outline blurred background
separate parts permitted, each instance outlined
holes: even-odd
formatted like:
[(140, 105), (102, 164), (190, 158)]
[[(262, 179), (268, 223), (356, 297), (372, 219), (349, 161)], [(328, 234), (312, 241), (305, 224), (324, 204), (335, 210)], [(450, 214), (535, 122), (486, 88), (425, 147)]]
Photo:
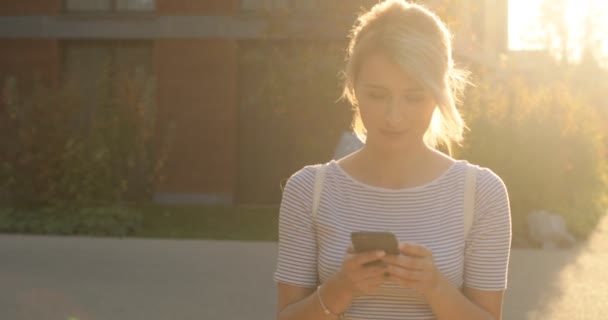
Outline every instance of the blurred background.
[[(275, 268), (278, 207), (284, 182), (305, 165), (329, 161), (350, 124), (351, 107), (338, 99), (348, 31), (361, 8), (370, 8), (377, 0), (0, 0), (0, 284), (0, 319), (72, 320), (101, 319), (269, 319), (275, 314), (276, 288), (271, 276)], [(608, 207), (608, 1), (601, 0), (430, 0), (421, 2), (436, 11), (454, 32), (454, 53), (459, 67), (472, 71), (472, 82), (459, 108), (469, 128), (464, 144), (456, 149), (454, 156), (492, 169), (504, 179), (510, 195), (513, 224), (513, 245), (503, 319), (603, 320), (608, 306), (608, 218), (602, 220)], [(571, 234), (577, 243), (564, 250), (551, 250), (535, 236), (546, 227)], [(533, 213), (553, 213), (557, 220)]]
[[(276, 221), (282, 186), (290, 175), (305, 165), (330, 161), (343, 132), (350, 128), (351, 106), (338, 101), (347, 33), (361, 7), (371, 7), (377, 0), (2, 0), (0, 6), (0, 232), (255, 240), (276, 240)], [(454, 50), (458, 66), (472, 71), (474, 86), (469, 87), (460, 109), (470, 129), (454, 156), (491, 168), (503, 178), (510, 192), (514, 227), (514, 246), (534, 246), (527, 235), (527, 216), (534, 210), (547, 210), (562, 216), (574, 236), (583, 241), (594, 230), (606, 207), (608, 93), (608, 3), (600, 0), (435, 0), (422, 2), (437, 11), (454, 32)]]

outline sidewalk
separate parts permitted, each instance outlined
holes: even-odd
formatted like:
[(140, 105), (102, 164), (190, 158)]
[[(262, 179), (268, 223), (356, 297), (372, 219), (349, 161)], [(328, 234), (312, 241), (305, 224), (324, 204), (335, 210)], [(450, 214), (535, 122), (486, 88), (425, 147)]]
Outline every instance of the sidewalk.
[(504, 316), (504, 320), (546, 320), (599, 320), (608, 319), (608, 214), (600, 224), (588, 242), (579, 248), (563, 251), (514, 250), (510, 267), (510, 287), (506, 294)]
[[(0, 311), (2, 319), (67, 320), (71, 315), (79, 320), (92, 319), (113, 320), (196, 319), (275, 319), (276, 289), (272, 279), (276, 256), (276, 243), (250, 243), (223, 241), (199, 241), (41, 237), (0, 235)], [(513, 250), (510, 268), (509, 289), (506, 294), (503, 320), (570, 320), (575, 319), (596, 320), (605, 319), (608, 303), (608, 218), (587, 246), (565, 251)]]

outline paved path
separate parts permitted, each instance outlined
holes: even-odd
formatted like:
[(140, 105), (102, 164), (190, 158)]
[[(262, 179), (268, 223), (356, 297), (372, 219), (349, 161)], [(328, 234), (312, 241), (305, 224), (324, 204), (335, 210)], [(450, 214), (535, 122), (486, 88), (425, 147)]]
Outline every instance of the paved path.
[(510, 281), (511, 287), (507, 295), (504, 315), (506, 320), (603, 320), (608, 319), (608, 214), (586, 244), (576, 249), (565, 251), (553, 251), (519, 250), (514, 251), (510, 271), (511, 277)]
[[(274, 319), (276, 289), (272, 277), (276, 256), (276, 243), (246, 243), (229, 241), (116, 239), (0, 235), (0, 319), (14, 320), (35, 320), (100, 319), (104, 320), (205, 319)], [(566, 251), (513, 250), (510, 272), (510, 286), (505, 301), (504, 320), (574, 319), (597, 320), (606, 319), (599, 314), (608, 310), (608, 224), (604, 223), (588, 246)]]
[(276, 291), (272, 282), (272, 267), (276, 254), (276, 245), (272, 243), (253, 243), (198, 241), (112, 239), (12, 236), (0, 235), (0, 319), (65, 320), (72, 315), (80, 320), (91, 319), (115, 320), (198, 319), (270, 319), (275, 301)]

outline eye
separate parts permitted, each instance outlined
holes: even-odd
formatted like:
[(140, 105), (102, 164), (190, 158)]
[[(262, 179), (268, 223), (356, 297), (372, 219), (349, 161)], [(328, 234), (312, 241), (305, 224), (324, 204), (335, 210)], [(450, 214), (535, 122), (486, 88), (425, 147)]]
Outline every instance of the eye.
[(420, 103), (426, 100), (426, 95), (422, 94), (409, 94), (405, 96), (405, 100), (409, 103)]
[(367, 96), (374, 100), (384, 100), (387, 96), (386, 94), (377, 92), (369, 92)]

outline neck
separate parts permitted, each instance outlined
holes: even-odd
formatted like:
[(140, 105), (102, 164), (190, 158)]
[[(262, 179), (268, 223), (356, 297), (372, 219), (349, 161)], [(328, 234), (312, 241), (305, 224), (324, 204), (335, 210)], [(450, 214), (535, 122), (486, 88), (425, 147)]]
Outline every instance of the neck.
[(420, 177), (424, 168), (434, 160), (435, 151), (423, 144), (398, 151), (392, 150), (389, 153), (369, 145), (364, 146), (358, 153), (359, 163), (359, 167), (370, 182), (381, 185), (398, 188), (411, 183), (415, 183)]
[(416, 145), (412, 145), (407, 148), (399, 150), (383, 150), (370, 145), (365, 145), (361, 150), (360, 155), (364, 162), (383, 171), (391, 172), (395, 172), (394, 170), (402, 171), (409, 168), (415, 168), (429, 159), (435, 151), (434, 151), (423, 143)]

